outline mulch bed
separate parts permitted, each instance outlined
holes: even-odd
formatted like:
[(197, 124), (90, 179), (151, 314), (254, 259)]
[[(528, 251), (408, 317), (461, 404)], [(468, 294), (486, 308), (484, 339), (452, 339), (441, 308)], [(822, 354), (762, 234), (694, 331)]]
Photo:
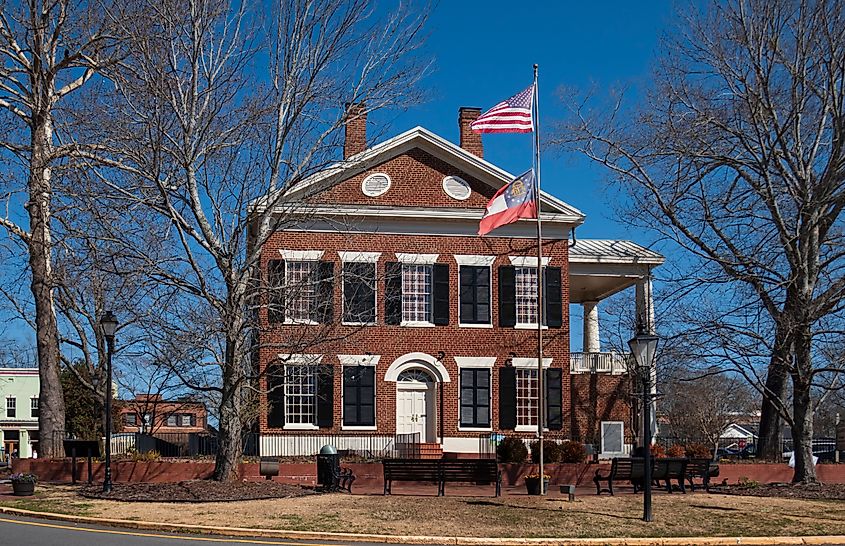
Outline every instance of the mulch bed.
[(276, 483), (271, 481), (251, 482), (218, 482), (210, 480), (192, 480), (172, 483), (114, 483), (112, 492), (104, 493), (101, 486), (87, 486), (80, 489), (80, 495), (89, 498), (135, 502), (185, 502), (189, 503), (208, 502), (223, 502), (298, 497), (316, 494), (314, 490), (295, 485)]
[(773, 483), (767, 484), (725, 485), (711, 486), (710, 492), (715, 493), (731, 495), (786, 498), (805, 499), (818, 499), (845, 500), (845, 484), (804, 484)]

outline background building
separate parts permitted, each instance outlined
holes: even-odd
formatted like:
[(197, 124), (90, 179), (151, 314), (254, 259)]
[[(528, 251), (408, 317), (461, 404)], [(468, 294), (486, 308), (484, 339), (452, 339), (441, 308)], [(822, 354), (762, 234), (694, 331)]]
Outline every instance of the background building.
[(28, 458), (37, 453), (38, 436), (39, 400), (40, 382), (37, 368), (0, 368), (0, 447), (4, 458), (14, 453), (20, 458)]

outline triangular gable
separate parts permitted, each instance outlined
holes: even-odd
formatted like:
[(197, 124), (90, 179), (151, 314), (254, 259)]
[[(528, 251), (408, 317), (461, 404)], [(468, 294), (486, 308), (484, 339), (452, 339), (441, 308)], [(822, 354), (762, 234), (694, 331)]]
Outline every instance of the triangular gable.
[[(422, 127), (418, 126), (397, 136), (378, 144), (305, 179), (285, 191), (282, 201), (302, 201), (390, 160), (417, 148), (430, 155), (445, 162), (481, 182), (488, 185), (495, 191), (513, 179), (514, 175), (442, 138)], [(541, 192), (541, 205), (543, 211), (553, 213), (573, 223), (580, 224), (584, 219), (584, 214), (576, 208), (545, 192)]]

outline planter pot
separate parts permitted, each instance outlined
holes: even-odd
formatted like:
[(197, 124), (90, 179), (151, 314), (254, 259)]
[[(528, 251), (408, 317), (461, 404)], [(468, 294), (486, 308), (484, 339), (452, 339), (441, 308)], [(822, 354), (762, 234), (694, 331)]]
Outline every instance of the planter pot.
[[(525, 477), (525, 483), (528, 495), (541, 495), (540, 484), (540, 478), (531, 478)], [(548, 492), (549, 479), (543, 479), (543, 489)]]
[(34, 495), (35, 483), (20, 482), (12, 482), (13, 492), (14, 496), (29, 496)]

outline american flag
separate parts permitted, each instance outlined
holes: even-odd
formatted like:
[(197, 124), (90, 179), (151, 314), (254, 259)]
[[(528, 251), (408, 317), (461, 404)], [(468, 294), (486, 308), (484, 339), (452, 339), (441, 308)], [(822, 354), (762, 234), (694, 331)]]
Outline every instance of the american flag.
[(532, 83), (528, 88), (508, 99), (499, 103), (483, 114), (471, 124), (471, 128), (474, 132), (483, 133), (527, 133), (533, 131), (532, 114), (534, 87)]

